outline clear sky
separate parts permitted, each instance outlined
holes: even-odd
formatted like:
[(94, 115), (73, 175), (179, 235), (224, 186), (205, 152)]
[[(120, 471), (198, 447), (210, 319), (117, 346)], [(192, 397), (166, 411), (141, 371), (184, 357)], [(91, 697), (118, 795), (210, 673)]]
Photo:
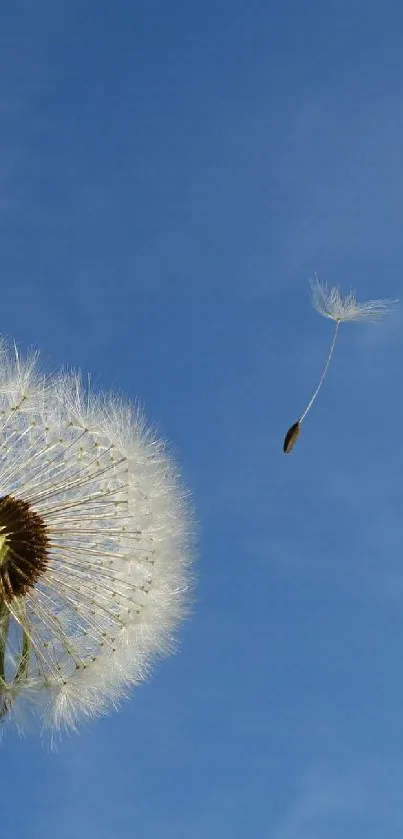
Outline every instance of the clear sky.
[(0, 212), (1, 330), (24, 348), (39, 346), (46, 371), (68, 365), (90, 371), (94, 388), (112, 388), (143, 404), (151, 421), (170, 443), (193, 495), (199, 526), (198, 584), (192, 618), (182, 627), (180, 653), (158, 664), (149, 680), (116, 712), (66, 740), (54, 755), (33, 735), (23, 739), (8, 731), (2, 745), (2, 835), (17, 839), (250, 839), (395, 839), (403, 834), (403, 731), (402, 384), (403, 316), (400, 308), (378, 325), (343, 324), (330, 375), (290, 457), (282, 455), (283, 434), (301, 412), (315, 386), (331, 337), (331, 325), (309, 306), (308, 279), (315, 273), (364, 299), (375, 297), (403, 298), (403, 8), (401, 2), (361, 0), (114, 0), (13, 0), (0, 8)]

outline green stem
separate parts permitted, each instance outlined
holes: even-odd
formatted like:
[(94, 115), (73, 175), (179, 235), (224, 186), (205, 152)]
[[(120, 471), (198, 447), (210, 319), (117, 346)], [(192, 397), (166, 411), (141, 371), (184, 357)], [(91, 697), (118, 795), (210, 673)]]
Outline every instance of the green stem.
[(4, 602), (0, 602), (0, 720), (7, 714), (8, 710), (5, 670), (5, 657), (8, 635), (10, 615), (9, 611)]
[(0, 602), (0, 723), (10, 711), (27, 677), (28, 673), (30, 654), (30, 643), (26, 632), (22, 629), (22, 633), (21, 651), (14, 677), (10, 685), (7, 683), (5, 670), (6, 652), (9, 631), (10, 613), (4, 602)]
[(8, 608), (4, 603), (0, 602), (0, 680), (5, 681), (5, 654), (7, 642), (10, 614)]
[(23, 634), (21, 654), (20, 659), (13, 682), (13, 684), (23, 681), (26, 679), (28, 672), (30, 653), (30, 645), (28, 637), (24, 629)]

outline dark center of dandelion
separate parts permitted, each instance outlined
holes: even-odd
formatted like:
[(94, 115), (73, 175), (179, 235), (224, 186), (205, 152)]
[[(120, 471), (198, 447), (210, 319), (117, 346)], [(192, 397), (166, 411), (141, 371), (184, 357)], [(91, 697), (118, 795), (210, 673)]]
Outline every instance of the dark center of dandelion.
[(28, 502), (6, 495), (0, 499), (0, 601), (9, 602), (15, 597), (24, 596), (27, 592), (37, 581), (46, 568), (48, 555), (47, 551), (49, 544), (46, 526), (41, 516), (31, 509)]

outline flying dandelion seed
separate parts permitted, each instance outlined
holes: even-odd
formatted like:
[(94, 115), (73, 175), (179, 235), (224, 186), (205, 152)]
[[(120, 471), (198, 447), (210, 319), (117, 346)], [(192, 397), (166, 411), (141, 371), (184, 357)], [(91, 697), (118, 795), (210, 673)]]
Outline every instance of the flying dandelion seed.
[(344, 298), (337, 287), (328, 288), (326, 283), (321, 283), (315, 274), (314, 280), (310, 281), (313, 306), (319, 314), (334, 321), (335, 327), (331, 344), (320, 380), (309, 402), (300, 418), (292, 425), (285, 435), (283, 447), (284, 453), (290, 453), (299, 435), (301, 424), (307, 415), (319, 393), (326, 376), (334, 351), (341, 322), (362, 321), (376, 322), (390, 311), (390, 304), (398, 301), (378, 300), (372, 300), (362, 303), (358, 303), (354, 292), (350, 291)]
[(49, 729), (73, 727), (84, 718), (90, 718), (116, 705), (129, 688), (145, 678), (155, 657), (173, 649), (173, 631), (186, 610), (187, 593), (191, 587), (190, 562), (190, 518), (176, 471), (161, 445), (146, 428), (139, 414), (113, 398), (86, 396), (78, 376), (63, 375), (46, 378), (37, 373), (35, 359), (23, 361), (2, 344), (0, 356), (0, 718), (11, 717), (22, 729), (29, 710)]

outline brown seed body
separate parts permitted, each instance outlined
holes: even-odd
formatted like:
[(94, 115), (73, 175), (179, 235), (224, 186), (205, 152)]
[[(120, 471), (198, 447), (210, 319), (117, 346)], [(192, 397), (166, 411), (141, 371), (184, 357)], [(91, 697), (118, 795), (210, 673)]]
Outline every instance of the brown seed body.
[(36, 583), (46, 568), (48, 556), (47, 552), (49, 544), (46, 526), (40, 515), (31, 509), (26, 501), (7, 495), (0, 499), (0, 536), (5, 537), (5, 544), (6, 548), (0, 566), (0, 600), (6, 603), (11, 602), (13, 598), (25, 595), (30, 588)]
[(297, 421), (290, 427), (285, 436), (284, 440), (283, 449), (284, 453), (290, 453), (295, 444), (299, 434), (300, 430), (300, 423), (301, 422)]

